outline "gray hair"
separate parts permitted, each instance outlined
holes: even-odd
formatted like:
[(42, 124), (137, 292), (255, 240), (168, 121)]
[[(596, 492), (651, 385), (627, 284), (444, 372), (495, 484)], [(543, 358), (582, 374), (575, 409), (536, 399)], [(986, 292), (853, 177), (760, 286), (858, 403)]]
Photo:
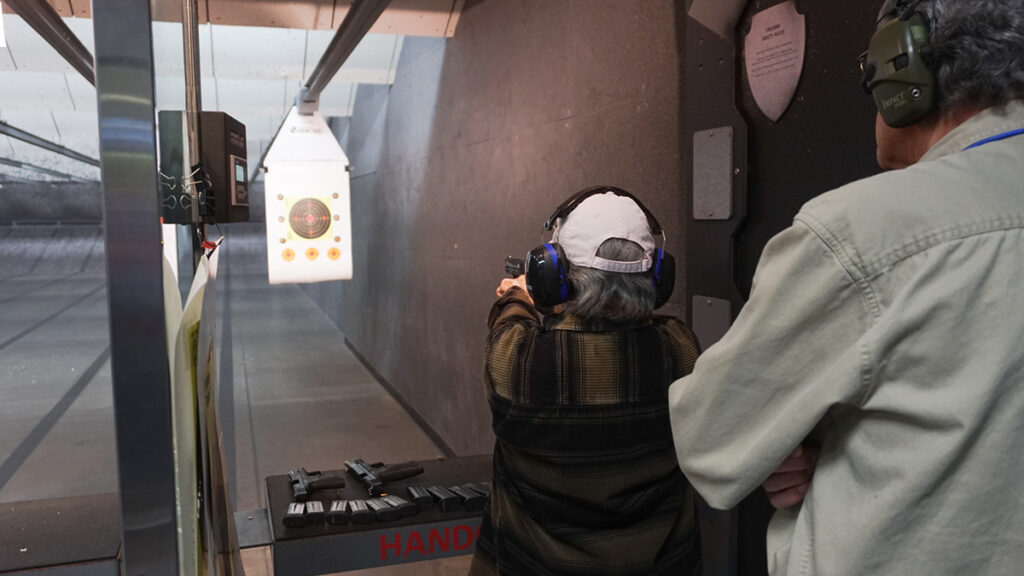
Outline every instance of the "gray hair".
[[(950, 114), (962, 108), (975, 106), (986, 107), (1006, 105), (1013, 100), (1024, 98), (1024, 3), (1019, 0), (922, 0), (914, 10), (923, 14), (929, 29), (929, 49), (924, 56), (926, 62), (936, 75), (939, 110), (944, 114)], [(885, 0), (879, 15), (879, 21), (895, 15), (901, 0)]]
[[(638, 273), (618, 273), (577, 266), (571, 266), (567, 277), (574, 289), (574, 295), (566, 304), (568, 312), (586, 321), (619, 324), (646, 320), (652, 316), (656, 296), (650, 271)], [(644, 249), (634, 242), (616, 238), (611, 238), (602, 243), (597, 252), (597, 256), (614, 261), (635, 261), (644, 258)]]

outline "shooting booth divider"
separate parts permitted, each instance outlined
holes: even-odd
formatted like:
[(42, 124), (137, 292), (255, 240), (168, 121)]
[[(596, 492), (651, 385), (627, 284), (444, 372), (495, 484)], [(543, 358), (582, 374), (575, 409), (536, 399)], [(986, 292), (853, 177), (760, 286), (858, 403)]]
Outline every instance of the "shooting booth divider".
[[(689, 0), (686, 5), (681, 81), (685, 107), (681, 133), (682, 157), (689, 160), (691, 213), (686, 226), (686, 283), (689, 320), (705, 351), (726, 332), (749, 296), (754, 271), (767, 240), (790, 225), (802, 204), (821, 193), (876, 172), (873, 133), (875, 108), (860, 88), (856, 58), (872, 37), (877, 6), (870, 3), (823, 3), (806, 1)], [(730, 512), (719, 513), (703, 507), (705, 569), (708, 576), (767, 575), (765, 533), (772, 510), (760, 489)]]

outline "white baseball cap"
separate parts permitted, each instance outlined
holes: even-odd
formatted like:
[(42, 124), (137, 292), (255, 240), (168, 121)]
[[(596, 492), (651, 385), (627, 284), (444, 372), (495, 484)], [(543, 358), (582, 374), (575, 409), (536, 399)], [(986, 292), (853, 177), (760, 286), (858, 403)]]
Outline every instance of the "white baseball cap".
[[(558, 218), (551, 242), (557, 242), (572, 265), (620, 273), (634, 273), (646, 271), (651, 268), (656, 245), (645, 213), (632, 199), (609, 192), (588, 197), (571, 211), (565, 218)], [(597, 251), (604, 242), (613, 238), (631, 241), (641, 246), (645, 254), (641, 260), (626, 262), (609, 260), (597, 256)]]

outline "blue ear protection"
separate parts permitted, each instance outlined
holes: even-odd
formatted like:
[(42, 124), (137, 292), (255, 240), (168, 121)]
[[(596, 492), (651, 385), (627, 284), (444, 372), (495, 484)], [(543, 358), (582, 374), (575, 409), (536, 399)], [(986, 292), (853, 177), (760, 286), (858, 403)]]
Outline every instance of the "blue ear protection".
[(674, 257), (660, 248), (657, 248), (655, 252), (654, 261), (652, 268), (652, 282), (655, 288), (656, 294), (655, 309), (659, 308), (667, 302), (673, 292), (676, 272), (676, 266)]
[[(526, 257), (526, 280), (529, 292), (537, 305), (546, 308), (550, 308), (568, 301), (575, 291), (568, 279), (570, 264), (558, 243), (546, 243), (531, 250)], [(556, 209), (544, 224), (544, 230), (551, 231), (559, 218), (564, 218), (584, 200), (593, 195), (609, 192), (629, 198), (639, 206), (647, 218), (652, 234), (662, 234), (662, 228), (653, 215), (637, 198), (628, 192), (619, 188), (608, 186), (598, 186), (582, 190), (568, 199)], [(655, 309), (665, 304), (673, 292), (675, 277), (675, 259), (659, 247), (654, 253), (651, 271), (656, 294)]]
[(550, 308), (567, 301), (573, 293), (568, 278), (568, 261), (559, 245), (555, 243), (546, 243), (529, 251), (526, 260), (525, 273), (528, 290), (537, 305), (546, 308)]

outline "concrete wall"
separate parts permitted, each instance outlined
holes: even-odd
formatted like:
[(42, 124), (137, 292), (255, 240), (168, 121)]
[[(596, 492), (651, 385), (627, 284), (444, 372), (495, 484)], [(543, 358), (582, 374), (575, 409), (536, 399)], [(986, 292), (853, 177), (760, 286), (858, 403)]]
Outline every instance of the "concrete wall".
[[(653, 210), (667, 231), (669, 251), (682, 256), (685, 206), (680, 145), (680, 90), (676, 3), (670, 1), (561, 0), (557, 1), (469, 0), (452, 39), (405, 38), (394, 86), (359, 87), (352, 121), (334, 125), (353, 165), (352, 202), (355, 267), (353, 281), (308, 286), (307, 290), (370, 365), (450, 448), (461, 455), (491, 450), (490, 416), (483, 390), (482, 359), (488, 314), (507, 254), (521, 256), (541, 242), (541, 223), (566, 196), (593, 184), (614, 184), (636, 193)], [(679, 270), (676, 295), (666, 312), (683, 314), (683, 270)]]

